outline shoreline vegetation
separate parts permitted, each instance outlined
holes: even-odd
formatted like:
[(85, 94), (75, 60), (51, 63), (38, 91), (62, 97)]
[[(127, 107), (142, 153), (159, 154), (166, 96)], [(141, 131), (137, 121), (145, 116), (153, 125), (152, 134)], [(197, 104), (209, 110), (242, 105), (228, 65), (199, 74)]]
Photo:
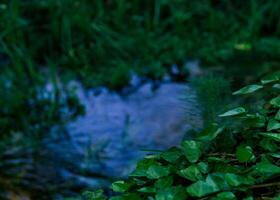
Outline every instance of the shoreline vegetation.
[[(118, 92), (126, 91), (127, 87), (133, 80), (134, 75), (143, 81), (153, 82), (155, 87), (167, 77), (176, 82), (190, 82), (197, 91), (206, 126), (212, 121), (220, 123), (219, 113), (238, 103), (245, 104), (252, 110), (260, 113), (247, 116), (254, 121), (256, 117), (260, 126), (263, 119), (261, 110), (258, 110), (267, 95), (258, 91), (251, 100), (247, 95), (242, 99), (230, 98), (229, 93), (240, 87), (257, 81), (265, 74), (279, 70), (280, 62), (280, 24), (279, 19), (280, 1), (276, 0), (238, 0), (234, 1), (220, 0), (199, 0), (195, 1), (177, 0), (44, 0), (1, 0), (0, 5), (0, 178), (0, 198), (7, 199), (7, 191), (23, 191), (32, 195), (36, 199), (51, 199), (59, 188), (54, 188), (52, 184), (55, 180), (43, 180), (36, 171), (39, 164), (46, 162), (42, 141), (51, 136), (53, 127), (63, 127), (69, 122), (84, 114), (85, 111), (74, 91), (66, 86), (73, 80), (81, 83), (82, 87), (88, 89), (106, 87), (109, 91)], [(191, 61), (198, 62), (202, 72), (207, 72), (194, 81), (186, 64)], [(260, 144), (274, 153), (275, 142), (271, 136)], [(241, 148), (246, 154), (250, 154), (247, 142), (245, 148)], [(267, 184), (275, 184), (271, 182), (255, 184), (257, 188)], [(232, 125), (230, 120), (225, 120), (225, 125)], [(228, 192), (221, 197), (233, 197)], [(46, 85), (51, 85), (53, 90), (46, 89)], [(63, 130), (56, 134), (66, 134)], [(174, 187), (172, 192), (179, 192)], [(195, 174), (199, 172), (195, 169)]]

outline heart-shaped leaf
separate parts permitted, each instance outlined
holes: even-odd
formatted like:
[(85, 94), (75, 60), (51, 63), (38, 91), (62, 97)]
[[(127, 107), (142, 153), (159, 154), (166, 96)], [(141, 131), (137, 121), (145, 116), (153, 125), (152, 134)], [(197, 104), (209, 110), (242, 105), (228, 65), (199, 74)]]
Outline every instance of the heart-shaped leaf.
[(190, 166), (185, 169), (183, 169), (179, 171), (179, 175), (180, 175), (185, 178), (189, 180), (194, 181), (201, 180), (203, 177), (197, 165), (192, 165)]
[(188, 194), (194, 197), (202, 197), (207, 195), (210, 194), (217, 192), (220, 190), (218, 186), (211, 178), (208, 178), (204, 181), (197, 181), (197, 182), (193, 184), (188, 187), (187, 186), (187, 190)]
[(193, 163), (197, 162), (200, 157), (202, 153), (201, 148), (202, 148), (202, 144), (199, 142), (192, 140), (186, 140), (182, 142), (181, 146), (185, 156), (188, 160), (189, 162)]
[(147, 171), (147, 177), (150, 179), (156, 179), (166, 176), (168, 176), (170, 172), (168, 168), (169, 167), (159, 166), (157, 165), (153, 165), (149, 167)]

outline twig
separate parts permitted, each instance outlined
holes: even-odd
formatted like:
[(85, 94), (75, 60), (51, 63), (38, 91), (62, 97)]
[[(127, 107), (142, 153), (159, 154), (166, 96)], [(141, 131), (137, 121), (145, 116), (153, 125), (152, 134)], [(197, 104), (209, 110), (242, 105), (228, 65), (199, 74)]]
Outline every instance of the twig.
[(270, 183), (258, 185), (251, 186), (250, 189), (262, 188), (265, 187), (280, 186), (280, 182), (276, 182), (274, 183)]

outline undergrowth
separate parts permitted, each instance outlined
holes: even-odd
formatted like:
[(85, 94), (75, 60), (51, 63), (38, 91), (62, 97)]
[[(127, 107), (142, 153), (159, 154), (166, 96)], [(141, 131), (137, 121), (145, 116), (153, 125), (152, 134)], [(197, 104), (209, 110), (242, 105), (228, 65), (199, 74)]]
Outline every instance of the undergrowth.
[(251, 111), (245, 106), (239, 106), (219, 115), (222, 118), (231, 118), (232, 123), (241, 124), (233, 128), (221, 127), (217, 124), (213, 124), (200, 133), (192, 140), (184, 140), (179, 147), (175, 147), (163, 152), (146, 156), (143, 160), (139, 162), (134, 172), (131, 173), (128, 180), (124, 181), (118, 181), (112, 184), (113, 195), (109, 198), (100, 190), (93, 192), (85, 192), (83, 198), (87, 200), (135, 200), (139, 199), (158, 200), (174, 200), (197, 199), (204, 200), (208, 199), (217, 200), (237, 200), (280, 199), (280, 156), (279, 152), (280, 132), (280, 70), (263, 78), (260, 83), (249, 85), (233, 93), (235, 95), (247, 95), (263, 93), (265, 102), (255, 111)]

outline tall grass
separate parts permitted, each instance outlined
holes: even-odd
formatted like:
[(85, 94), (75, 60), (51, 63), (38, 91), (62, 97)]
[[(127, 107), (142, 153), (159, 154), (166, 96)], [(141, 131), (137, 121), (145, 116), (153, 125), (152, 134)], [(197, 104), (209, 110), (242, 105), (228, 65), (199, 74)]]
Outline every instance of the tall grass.
[[(276, 0), (264, 1), (253, 0), (245, 1), (228, 1), (202, 0), (196, 1), (172, 0), (134, 0), (130, 1), (118, 0), (87, 0), (83, 1), (75, 0), (30, 0), (26, 1), (14, 0), (6, 0), (1, 3), (0, 39), (8, 45), (12, 50), (19, 49), (28, 57), (35, 61), (36, 65), (46, 65), (46, 59), (52, 60), (60, 69), (63, 73), (82, 80), (87, 86), (106, 85), (116, 89), (128, 83), (128, 72), (133, 71), (145, 76), (151, 76), (158, 74), (156, 78), (160, 78), (168, 71), (171, 64), (176, 63), (180, 66), (189, 58), (197, 58), (203, 61), (203, 65), (217, 65), (230, 66), (234, 70), (238, 66), (262, 66), (265, 72), (267, 67), (278, 65), (280, 54), (279, 50), (280, 42), (279, 37), (280, 31), (279, 16), (280, 2)], [(124, 77), (124, 79), (111, 78), (117, 76)]]

